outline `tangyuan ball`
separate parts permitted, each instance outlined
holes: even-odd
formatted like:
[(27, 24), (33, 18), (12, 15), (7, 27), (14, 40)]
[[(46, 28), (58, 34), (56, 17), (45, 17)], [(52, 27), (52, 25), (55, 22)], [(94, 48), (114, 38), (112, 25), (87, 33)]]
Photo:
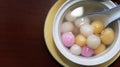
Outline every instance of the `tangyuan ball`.
[(74, 28), (73, 24), (70, 22), (63, 22), (61, 26), (61, 32), (63, 33), (68, 32), (72, 32)]
[(94, 51), (90, 48), (86, 46), (85, 45), (82, 49), (82, 54), (81, 52), (82, 56), (87, 57), (91, 57), (94, 53)]
[(81, 46), (81, 47), (85, 45), (86, 43), (86, 37), (82, 36), (84, 35), (78, 34), (80, 35), (77, 35), (75, 39), (75, 43)]
[(104, 28), (103, 22), (97, 20), (92, 22), (93, 29), (95, 34), (100, 33), (101, 33)]
[(69, 12), (65, 15), (65, 19), (68, 21), (72, 22), (77, 18), (71, 14), (71, 11)]
[(87, 25), (83, 25), (80, 27), (80, 31), (84, 36), (88, 37), (88, 36), (93, 34), (93, 27), (91, 25), (85, 24)]
[(70, 47), (70, 52), (75, 55), (80, 55), (81, 53), (81, 47), (78, 45), (74, 44), (74, 45)]
[(107, 28), (103, 31), (102, 31), (101, 35), (101, 39), (102, 41), (105, 45), (109, 45), (114, 41), (115, 35), (115, 34), (112, 28)]
[(79, 27), (85, 24), (89, 24), (90, 22), (90, 20), (86, 17), (82, 18), (79, 18), (75, 20), (75, 24), (78, 28)]
[(62, 38), (61, 38), (64, 46), (69, 47), (70, 47), (74, 44), (75, 38), (72, 32), (67, 32), (63, 34), (62, 33)]
[(93, 48), (91, 49), (96, 49), (101, 43), (100, 37), (99, 37), (95, 35), (90, 35), (87, 39), (87, 43), (88, 47)]
[(94, 50), (95, 54), (96, 55), (97, 55), (105, 51), (106, 47), (104, 44), (100, 44), (100, 46)]

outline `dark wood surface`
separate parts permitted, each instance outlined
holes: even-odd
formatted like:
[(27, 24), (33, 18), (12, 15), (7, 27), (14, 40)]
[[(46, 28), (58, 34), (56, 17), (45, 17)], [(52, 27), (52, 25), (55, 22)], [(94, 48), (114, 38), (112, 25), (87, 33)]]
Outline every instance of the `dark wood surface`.
[[(57, 0), (0, 0), (0, 67), (37, 67), (46, 66), (53, 67), (57, 67), (61, 66), (51, 55), (48, 50), (45, 44), (44, 37), (44, 25), (47, 14), (49, 10), (52, 6)], [(119, 60), (120, 62), (120, 58), (119, 58), (110, 66), (114, 66), (115, 67), (120, 65)]]

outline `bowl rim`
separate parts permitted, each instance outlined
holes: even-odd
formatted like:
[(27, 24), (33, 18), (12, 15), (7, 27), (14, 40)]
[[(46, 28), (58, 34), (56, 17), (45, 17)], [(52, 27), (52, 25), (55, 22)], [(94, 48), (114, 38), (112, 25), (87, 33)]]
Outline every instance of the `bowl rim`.
[[(72, 5), (78, 2), (82, 1), (84, 0), (80, 0), (70, 1), (69, 0), (65, 2), (60, 8), (56, 14), (53, 24), (53, 37), (55, 44), (57, 48), (60, 52), (65, 57), (69, 60), (73, 62), (81, 65), (85, 65), (89, 66), (101, 64), (108, 61), (109, 60), (113, 57), (119, 52), (120, 48), (118, 48), (118, 47), (120, 43), (118, 39), (117, 39), (117, 41), (115, 43), (114, 47), (108, 52), (104, 55), (103, 55), (98, 58), (91, 58), (93, 57), (89, 58), (82, 58), (79, 56), (80, 57), (70, 54), (72, 53), (68, 52), (67, 48), (65, 48), (62, 44), (60, 40), (59, 33), (58, 31), (60, 18), (67, 9), (68, 8)], [(115, 7), (116, 5), (111, 1), (107, 2), (101, 2), (109, 8)], [(119, 25), (118, 24), (118, 29), (120, 29), (120, 23), (118, 23)], [(118, 38), (120, 37), (119, 33), (118, 35)], [(120, 33), (120, 31), (117, 32)]]

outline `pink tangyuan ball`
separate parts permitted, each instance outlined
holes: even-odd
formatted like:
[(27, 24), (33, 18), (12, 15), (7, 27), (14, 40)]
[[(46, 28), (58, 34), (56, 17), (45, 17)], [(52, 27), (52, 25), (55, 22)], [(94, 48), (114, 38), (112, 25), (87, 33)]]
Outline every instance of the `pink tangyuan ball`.
[(75, 40), (75, 37), (72, 32), (67, 32), (63, 34), (62, 33), (62, 38), (61, 38), (64, 45), (64, 46), (69, 47), (70, 47), (74, 44)]
[(94, 51), (90, 48), (86, 46), (85, 45), (82, 49), (82, 53), (81, 51), (82, 56), (87, 57), (91, 57), (94, 53)]

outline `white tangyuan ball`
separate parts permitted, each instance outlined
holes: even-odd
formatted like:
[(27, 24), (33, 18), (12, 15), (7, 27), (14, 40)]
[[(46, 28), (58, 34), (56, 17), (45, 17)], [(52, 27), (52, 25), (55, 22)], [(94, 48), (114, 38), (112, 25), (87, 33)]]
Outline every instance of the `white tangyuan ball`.
[(90, 35), (87, 39), (87, 43), (88, 47), (93, 48), (91, 49), (96, 49), (100, 44), (101, 42), (100, 37), (99, 37), (95, 35)]
[(75, 55), (80, 55), (81, 53), (81, 47), (79, 45), (75, 44), (70, 48), (70, 52)]
[(84, 24), (89, 24), (90, 22), (90, 20), (86, 17), (82, 18), (79, 18), (75, 20), (75, 26), (79, 27), (83, 25)]
[(68, 12), (65, 16), (65, 19), (68, 21), (72, 21), (72, 22), (78, 17), (82, 16), (84, 11), (84, 8), (82, 7), (78, 7), (74, 9), (73, 10)]
[(80, 32), (85, 36), (88, 37), (88, 36), (93, 34), (93, 27), (91, 25), (87, 24), (84, 24), (86, 25), (82, 25), (80, 28)]
[(62, 33), (69, 32), (73, 31), (74, 27), (72, 23), (70, 22), (63, 22), (61, 26), (61, 31)]
[(68, 12), (65, 16), (65, 19), (68, 21), (73, 22), (77, 17), (72, 15), (71, 12), (72, 11)]

